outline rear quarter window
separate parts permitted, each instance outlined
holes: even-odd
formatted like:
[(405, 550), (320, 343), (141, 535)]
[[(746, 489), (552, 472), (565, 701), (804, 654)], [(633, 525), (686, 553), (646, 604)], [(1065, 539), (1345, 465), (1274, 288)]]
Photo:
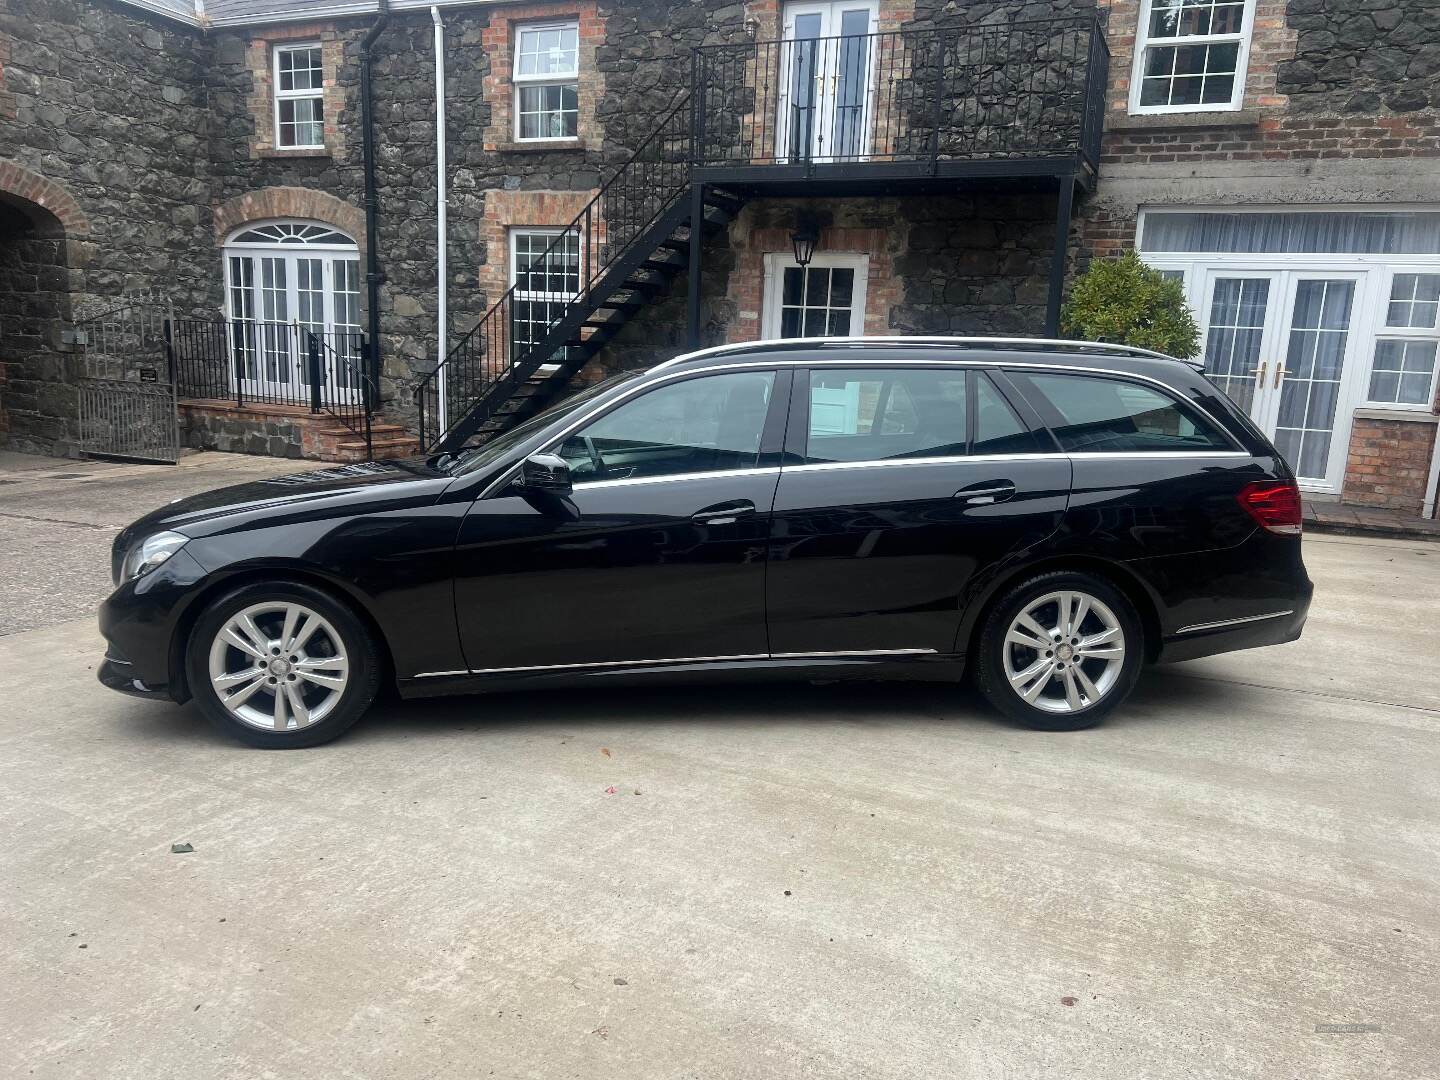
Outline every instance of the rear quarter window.
[(1065, 374), (1028, 374), (1010, 373), (1051, 428), (1062, 449), (1071, 453), (1234, 450), (1232, 442), (1214, 425), (1193, 408), (1156, 389), (1123, 378)]

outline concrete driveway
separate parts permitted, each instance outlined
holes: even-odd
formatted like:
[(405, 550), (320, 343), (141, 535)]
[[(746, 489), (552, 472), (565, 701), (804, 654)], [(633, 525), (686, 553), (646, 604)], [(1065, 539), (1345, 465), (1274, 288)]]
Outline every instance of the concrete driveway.
[[(1318, 598), (1301, 643), (1150, 672), (1130, 707), (1100, 729), (1069, 735), (1030, 734), (1001, 724), (968, 695), (936, 687), (878, 686), (558, 693), (385, 706), (338, 744), (300, 753), (247, 751), (211, 733), (193, 710), (124, 699), (93, 681), (101, 646), (90, 619), (40, 607), (0, 648), (0, 1075), (45, 1078), (683, 1078), (1305, 1078), (1436, 1077), (1440, 1055), (1435, 995), (1440, 968), (1440, 547), (1320, 536), (1305, 541)], [(89, 547), (22, 549), (5, 544), (5, 582), (34, 571), (66, 585), (97, 574)], [(142, 481), (115, 477), (104, 498)]]

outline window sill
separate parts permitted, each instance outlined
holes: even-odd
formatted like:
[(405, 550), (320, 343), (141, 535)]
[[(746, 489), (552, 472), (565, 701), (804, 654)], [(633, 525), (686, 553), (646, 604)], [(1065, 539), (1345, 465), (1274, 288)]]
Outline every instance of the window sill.
[(495, 148), (495, 152), (516, 153), (576, 152), (587, 150), (586, 142), (578, 137), (568, 139), (513, 141), (497, 144)]
[(262, 147), (257, 150), (257, 156), (263, 158), (327, 158), (332, 156), (332, 151), (327, 147), (288, 148)]
[(1358, 407), (1353, 414), (1356, 419), (1420, 422), (1434, 425), (1440, 423), (1440, 417), (1429, 411), (1425, 406), (1403, 407), (1370, 407)]
[(1265, 115), (1260, 109), (1230, 110), (1132, 114), (1107, 120), (1105, 127), (1109, 132), (1168, 130), (1175, 129), (1202, 128), (1255, 127)]

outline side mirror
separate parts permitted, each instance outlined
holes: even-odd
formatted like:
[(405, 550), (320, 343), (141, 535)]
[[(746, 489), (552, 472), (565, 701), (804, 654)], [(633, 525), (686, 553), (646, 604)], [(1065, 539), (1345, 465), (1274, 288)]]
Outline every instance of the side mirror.
[(526, 458), (522, 463), (518, 481), (519, 485), (526, 490), (560, 496), (568, 496), (573, 489), (569, 465), (563, 458), (551, 453), (539, 453)]

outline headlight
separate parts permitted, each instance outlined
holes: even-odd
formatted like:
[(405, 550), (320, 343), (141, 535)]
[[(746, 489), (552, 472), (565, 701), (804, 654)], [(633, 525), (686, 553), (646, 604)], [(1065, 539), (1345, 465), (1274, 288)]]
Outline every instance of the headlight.
[(152, 535), (129, 549), (125, 555), (120, 572), (120, 578), (117, 585), (134, 579), (152, 570), (166, 560), (188, 542), (189, 537), (173, 532), (161, 532)]

